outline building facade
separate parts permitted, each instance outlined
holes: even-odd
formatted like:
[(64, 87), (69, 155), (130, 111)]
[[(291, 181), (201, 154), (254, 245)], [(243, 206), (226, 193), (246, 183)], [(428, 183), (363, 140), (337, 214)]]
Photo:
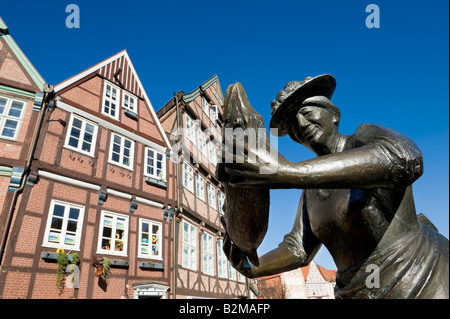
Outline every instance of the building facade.
[(334, 289), (336, 282), (336, 271), (332, 270), (328, 270), (318, 265), (313, 260), (308, 266), (275, 275), (258, 278), (258, 289), (261, 297), (265, 299), (334, 299)]
[[(73, 298), (82, 299), (109, 298), (171, 298), (170, 289), (172, 277), (173, 229), (171, 221), (165, 217), (164, 208), (176, 205), (175, 167), (169, 157), (171, 146), (126, 51), (122, 51), (54, 87), (51, 102), (46, 107), (30, 170), (30, 176), (13, 213), (13, 219), (8, 238), (0, 276), (0, 298)], [(71, 273), (60, 275), (59, 268), (73, 264)], [(28, 109), (32, 113), (31, 100)]]
[(169, 136), (173, 145), (173, 157), (177, 165), (178, 177), (178, 191), (177, 215), (178, 224), (175, 233), (177, 246), (176, 257), (176, 298), (246, 298), (250, 296), (246, 278), (240, 274), (231, 266), (222, 250), (222, 238), (224, 231), (219, 219), (223, 214), (222, 208), (226, 195), (221, 184), (215, 177), (215, 172), (222, 136), (223, 94), (217, 74), (190, 93), (179, 92), (157, 112), (164, 129)]

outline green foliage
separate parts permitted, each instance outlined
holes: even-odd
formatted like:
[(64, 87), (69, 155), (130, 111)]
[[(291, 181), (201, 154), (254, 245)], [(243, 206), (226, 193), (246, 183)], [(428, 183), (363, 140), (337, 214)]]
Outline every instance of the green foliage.
[(106, 283), (107, 283), (110, 276), (110, 272), (111, 264), (110, 260), (106, 257), (103, 257), (103, 272), (102, 277), (105, 282)]
[(64, 278), (65, 271), (68, 264), (68, 255), (62, 249), (58, 251), (57, 263), (58, 265), (57, 271), (57, 275), (56, 286), (60, 289), (64, 288), (63, 287), (62, 282)]

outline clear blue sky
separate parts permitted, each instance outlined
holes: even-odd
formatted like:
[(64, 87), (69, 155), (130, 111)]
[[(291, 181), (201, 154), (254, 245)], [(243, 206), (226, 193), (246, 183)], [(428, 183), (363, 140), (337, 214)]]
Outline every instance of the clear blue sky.
[[(352, 134), (361, 123), (375, 123), (395, 129), (407, 135), (417, 143), (423, 152), (425, 167), (424, 174), (414, 185), (417, 211), (425, 214), (448, 239), (449, 223), (449, 7), (448, 0), (419, 1), (406, 0), (386, 1), (376, 0), (276, 1), (121, 1), (47, 0), (43, 1), (1, 1), (0, 15), (9, 27), (13, 37), (48, 83), (55, 84), (123, 50), (127, 50), (156, 111), (180, 89), (188, 93), (216, 73), (224, 90), (233, 82), (241, 82), (246, 90), (251, 103), (263, 115), (267, 125), (270, 120), (270, 102), (286, 82), (326, 73), (334, 75), (338, 84), (332, 100), (342, 111), (340, 131), (345, 134)], [(301, 190), (280, 190), (271, 192), (272, 204), (268, 234), (259, 250), (260, 254), (275, 248), (292, 226)], [(313, 158), (313, 153), (287, 138), (279, 139), (279, 151), (291, 160), (298, 161)], [(66, 29), (66, 5), (76, 3), (80, 9), (80, 29)], [(366, 28), (366, 5), (376, 3), (380, 10), (380, 29)], [(335, 267), (326, 250), (322, 248), (315, 261), (327, 268)]]

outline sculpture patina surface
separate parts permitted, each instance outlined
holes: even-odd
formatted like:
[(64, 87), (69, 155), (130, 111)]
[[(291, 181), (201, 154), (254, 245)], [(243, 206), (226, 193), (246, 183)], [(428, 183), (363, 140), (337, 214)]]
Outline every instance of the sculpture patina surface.
[[(421, 152), (417, 145), (406, 136), (391, 129), (372, 124), (361, 124), (354, 134), (346, 136), (338, 132), (340, 110), (331, 100), (336, 84), (335, 79), (330, 75), (322, 75), (314, 78), (309, 77), (302, 81), (290, 81), (272, 103), (272, 116), (270, 127), (278, 129), (278, 136), (288, 135), (295, 141), (312, 150), (318, 157), (297, 163), (280, 160), (278, 154), (264, 160), (277, 165), (277, 170), (270, 174), (260, 174), (261, 163), (248, 161), (237, 164), (224, 164), (229, 187), (240, 189), (246, 188), (255, 190), (293, 188), (303, 189), (292, 230), (277, 248), (260, 257), (258, 265), (246, 263), (246, 254), (234, 254), (231, 245), (224, 246), (225, 253), (234, 267), (249, 278), (275, 274), (307, 265), (312, 260), (322, 244), (328, 249), (338, 269), (336, 280), (336, 298), (449, 298), (449, 243), (423, 214), (417, 215), (411, 185), (423, 174), (423, 161)], [(376, 268), (379, 274), (377, 285), (367, 285), (369, 271)], [(259, 150), (248, 146), (245, 153), (249, 156), (258, 155)], [(226, 221), (227, 232), (238, 232), (230, 221)], [(245, 216), (251, 216), (250, 212), (241, 210)]]
[[(222, 222), (227, 231), (223, 240), (225, 249), (229, 252), (228, 256), (236, 266), (245, 260), (245, 255), (253, 265), (259, 266), (258, 254), (256, 250), (264, 238), (268, 227), (270, 193), (268, 188), (258, 189), (251, 189), (235, 187), (230, 187), (228, 181), (232, 181), (232, 177), (225, 172), (225, 162), (217, 164), (216, 175), (223, 182), (226, 196), (224, 207), (225, 213)], [(223, 117), (224, 121), (224, 140), (229, 132), (236, 132), (240, 129), (242, 134), (234, 135), (230, 146), (236, 145), (236, 138), (244, 147), (244, 142), (249, 143), (249, 135), (253, 135), (253, 145), (269, 152), (272, 146), (265, 130), (263, 117), (253, 109), (241, 84), (235, 83), (227, 88), (225, 96)], [(226, 164), (231, 168), (235, 164)], [(258, 133), (266, 135), (261, 138)], [(280, 160), (284, 159), (280, 154)], [(229, 143), (223, 142), (224, 146)], [(239, 150), (244, 151), (243, 147)]]

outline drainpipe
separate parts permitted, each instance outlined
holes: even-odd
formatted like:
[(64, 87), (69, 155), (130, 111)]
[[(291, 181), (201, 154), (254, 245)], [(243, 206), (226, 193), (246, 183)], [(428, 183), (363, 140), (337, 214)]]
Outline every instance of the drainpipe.
[(39, 116), (37, 125), (34, 132), (30, 150), (25, 166), (23, 175), (20, 187), (14, 191), (13, 197), (10, 208), (8, 212), (7, 219), (5, 225), (4, 233), (2, 239), (0, 246), (0, 267), (1, 267), (3, 260), (4, 255), (9, 232), (10, 231), (12, 219), (19, 195), (23, 192), (30, 173), (30, 170), (37, 144), (43, 121), (48, 104), (53, 95), (54, 89), (53, 85), (45, 83), (43, 88), (44, 94), (42, 101), (42, 104)]
[[(181, 210), (181, 176), (182, 176), (180, 160), (177, 158), (176, 166), (177, 174), (177, 210), (174, 217), (173, 222), (173, 296), (172, 294), (173, 299), (176, 299), (177, 279), (177, 255), (178, 247), (177, 243), (178, 239), (178, 234), (176, 230), (176, 226), (177, 222), (176, 214)], [(174, 96), (176, 108), (177, 133), (177, 138), (178, 136), (177, 142), (181, 142), (180, 141), (179, 133), (181, 128), (181, 120), (179, 102), (178, 97), (178, 93), (175, 91)]]

